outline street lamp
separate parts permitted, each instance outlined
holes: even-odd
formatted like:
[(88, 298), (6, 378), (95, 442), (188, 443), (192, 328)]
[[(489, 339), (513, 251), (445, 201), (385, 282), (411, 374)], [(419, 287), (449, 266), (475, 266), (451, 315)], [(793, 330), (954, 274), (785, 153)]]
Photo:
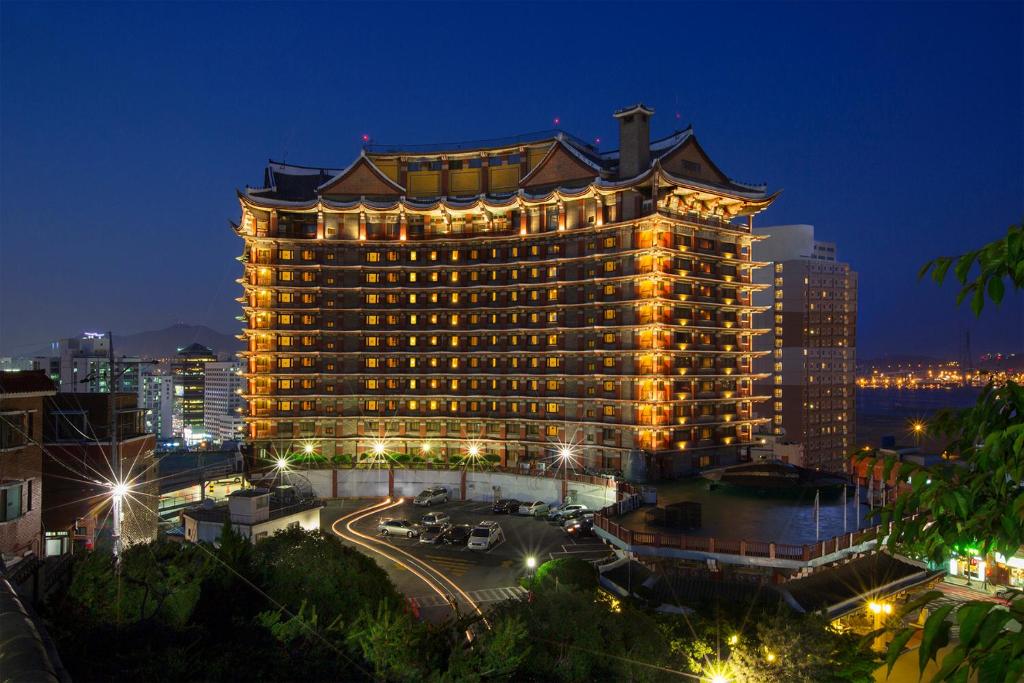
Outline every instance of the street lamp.
[(526, 564), (527, 568), (531, 570), (531, 571), (535, 569), (537, 565), (536, 557), (532, 556), (528, 556), (526, 559)]
[(920, 445), (921, 436), (923, 435), (926, 426), (924, 422), (920, 421), (914, 421), (911, 425), (911, 430), (914, 436), (915, 440), (915, 445)]
[(565, 444), (560, 447), (557, 456), (563, 467), (563, 503), (568, 491), (568, 472), (569, 464), (574, 462), (575, 454), (574, 447), (570, 444)]

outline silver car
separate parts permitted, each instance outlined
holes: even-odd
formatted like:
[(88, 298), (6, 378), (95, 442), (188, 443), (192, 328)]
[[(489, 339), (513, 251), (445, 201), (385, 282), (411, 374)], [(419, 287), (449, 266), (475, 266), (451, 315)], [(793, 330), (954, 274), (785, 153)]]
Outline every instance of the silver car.
[(419, 543), (437, 544), (441, 542), (444, 533), (450, 525), (446, 523), (441, 524), (434, 524), (426, 526), (421, 530), (419, 538)]
[(392, 535), (401, 536), (412, 538), (419, 536), (419, 531), (412, 522), (404, 519), (392, 519), (382, 519), (378, 524), (377, 528), (379, 533), (384, 536)]
[(436, 486), (424, 490), (414, 498), (413, 503), (418, 506), (430, 506), (434, 504), (449, 502), (449, 495), (447, 489), (440, 486)]
[(578, 504), (565, 504), (557, 508), (548, 512), (547, 516), (549, 520), (562, 521), (570, 518), (575, 514), (580, 513), (584, 513), (589, 510), (586, 505)]
[(547, 515), (549, 508), (548, 504), (542, 501), (534, 501), (521, 503), (518, 509), (518, 514), (532, 516)]
[(431, 512), (423, 515), (419, 522), (421, 526), (426, 526), (438, 524), (449, 525), (451, 522), (451, 518), (447, 513), (441, 512)]

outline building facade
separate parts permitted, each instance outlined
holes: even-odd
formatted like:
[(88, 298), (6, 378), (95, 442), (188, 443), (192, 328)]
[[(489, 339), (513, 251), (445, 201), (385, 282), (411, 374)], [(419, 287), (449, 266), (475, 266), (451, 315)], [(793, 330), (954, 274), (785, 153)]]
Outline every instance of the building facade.
[(174, 436), (173, 411), (174, 395), (172, 377), (165, 368), (154, 364), (142, 364), (139, 369), (138, 406), (144, 410), (145, 430), (160, 439), (172, 438)]
[[(107, 334), (86, 332), (80, 338), (65, 338), (52, 343), (49, 355), (35, 358), (33, 368), (47, 372), (60, 391), (68, 393), (105, 393), (109, 391), (110, 383), (109, 341)], [(116, 359), (116, 365), (124, 372), (116, 378), (116, 391), (137, 392), (140, 387), (140, 366), (143, 362), (140, 358), (123, 356)]]
[(639, 105), (617, 112), (622, 149), (607, 153), (559, 131), (511, 139), (431, 148), (368, 147), (347, 169), (335, 170), (269, 163), (262, 187), (241, 191), (242, 274), (248, 435), (258, 456), (304, 447), (356, 461), (388, 452), (436, 459), (484, 455), (508, 464), (545, 459), (565, 444), (577, 444), (587, 467), (620, 469), (637, 478), (671, 476), (734, 460), (751, 444), (758, 396), (754, 391), (753, 300), (752, 217), (775, 199), (764, 188), (731, 181), (707, 156), (690, 128), (652, 142), (649, 138), (650, 109)]
[(189, 443), (195, 443), (205, 439), (205, 412), (204, 408), (205, 390), (205, 367), (207, 363), (218, 359), (212, 350), (197, 343), (180, 349), (170, 364), (173, 377), (176, 411), (180, 416), (180, 425), (174, 425), (175, 437), (179, 434)]
[(73, 548), (94, 549), (101, 539), (108, 540), (112, 532), (111, 507), (111, 482), (122, 481), (128, 484), (128, 494), (124, 500), (120, 535), (125, 546), (155, 539), (157, 530), (157, 505), (159, 489), (154, 458), (155, 436), (145, 430), (145, 410), (138, 406), (136, 393), (120, 393), (115, 395), (117, 419), (116, 438), (119, 466), (114, 470), (111, 458), (110, 398), (108, 394), (82, 393), (59, 393), (48, 403), (43, 419), (43, 440), (48, 456), (44, 462), (43, 483), (46, 493), (46, 506), (42, 518), (47, 540), (47, 554), (64, 554)]
[(54, 385), (44, 372), (24, 371), (0, 372), (0, 556), (0, 571), (32, 553), (39, 556), (43, 550), (41, 530), (43, 475), (43, 416), (47, 401), (57, 394)]
[(755, 360), (755, 368), (769, 379), (758, 382), (761, 393), (770, 393), (773, 398), (757, 407), (758, 414), (771, 419), (771, 433), (802, 445), (803, 466), (832, 471), (844, 471), (849, 451), (855, 448), (855, 387), (857, 297), (858, 277), (848, 264), (837, 261), (835, 245), (814, 240), (813, 225), (793, 225), (756, 228), (755, 233), (766, 238), (755, 243), (754, 258), (771, 264), (754, 276), (768, 287), (755, 295), (755, 301), (771, 307), (755, 314), (755, 325), (772, 329), (773, 333), (756, 340), (756, 347), (768, 353)]
[(239, 440), (245, 438), (245, 401), (244, 397), (245, 381), (243, 364), (239, 361), (213, 361), (205, 364), (204, 412), (205, 432), (209, 438), (215, 442), (222, 443), (226, 441)]

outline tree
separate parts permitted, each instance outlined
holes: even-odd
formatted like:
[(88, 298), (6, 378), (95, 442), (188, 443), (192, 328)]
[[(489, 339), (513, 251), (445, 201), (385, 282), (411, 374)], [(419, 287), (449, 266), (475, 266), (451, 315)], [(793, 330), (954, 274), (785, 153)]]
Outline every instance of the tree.
[(793, 681), (854, 682), (869, 681), (880, 660), (858, 636), (836, 632), (827, 619), (819, 615), (797, 615), (780, 603), (755, 605), (724, 605), (685, 616), (658, 615), (658, 626), (668, 644), (671, 655), (670, 666), (707, 679), (719, 674), (732, 681)]
[(750, 633), (739, 637), (731, 647), (726, 668), (734, 680), (764, 683), (818, 683), (871, 681), (879, 660), (856, 635), (838, 633), (831, 628), (827, 618), (817, 615), (798, 616), (779, 612), (774, 615), (760, 618)]
[(570, 587), (581, 590), (594, 590), (598, 587), (597, 572), (593, 565), (583, 560), (576, 558), (561, 558), (545, 562), (538, 567), (532, 581), (527, 580), (527, 586), (533, 588), (554, 588), (558, 586)]
[[(511, 601), (497, 605), (488, 617), (496, 633), (505, 628), (510, 635), (504, 646), (515, 652), (518, 642), (520, 661), (514, 672), (503, 671), (502, 675), (511, 675), (514, 680), (539, 681), (625, 680), (636, 681), (653, 681), (665, 678), (669, 647), (651, 617), (627, 604), (608, 599), (595, 590), (584, 590), (560, 584), (558, 590), (546, 583), (537, 590), (532, 602)], [(481, 640), (485, 647), (495, 641), (486, 637)], [(525, 641), (520, 634), (519, 625), (526, 628)]]
[[(949, 451), (957, 456), (958, 463), (922, 468), (885, 459), (885, 477), (897, 466), (901, 479), (911, 478), (911, 488), (883, 510), (883, 521), (893, 522), (887, 541), (890, 547), (905, 549), (936, 562), (944, 561), (956, 547), (978, 546), (983, 554), (993, 551), (1012, 556), (1024, 541), (1024, 386), (1009, 381), (998, 387), (991, 383), (981, 393), (974, 407), (965, 410), (940, 412), (928, 429), (947, 443)], [(958, 643), (946, 654), (933, 680), (965, 681), (972, 672), (981, 680), (1011, 683), (1024, 677), (1024, 597), (1018, 595), (1007, 609), (988, 602), (967, 602), (954, 611), (960, 628)], [(926, 264), (919, 272), (942, 284), (951, 268), (960, 285), (957, 304), (969, 297), (975, 316), (983, 310), (986, 298), (997, 305), (1002, 301), (1007, 285), (1019, 292), (1024, 286), (1024, 225), (1011, 225), (1005, 237), (958, 257), (940, 257)], [(935, 610), (925, 622), (919, 656), (921, 670), (949, 641), (953, 608), (948, 605)], [(890, 670), (914, 631), (902, 628), (893, 639), (886, 659)], [(905, 614), (938, 597), (935, 591), (908, 605)], [(866, 459), (876, 461), (874, 454), (867, 454)]]
[[(255, 678), (270, 680), (371, 680), (375, 678), (359, 647), (350, 647), (346, 637), (363, 613), (379, 610), (397, 612), (401, 603), (385, 572), (367, 557), (318, 532), (292, 529), (253, 545), (226, 526), (217, 548), (206, 544), (185, 544), (162, 541), (132, 546), (123, 552), (119, 569), (109, 555), (90, 552), (77, 561), (73, 581), (66, 594), (47, 607), (46, 614), (63, 660), (75, 680), (113, 680), (130, 671), (133, 679), (151, 681), (212, 680)], [(445, 659), (424, 661), (443, 668)]]

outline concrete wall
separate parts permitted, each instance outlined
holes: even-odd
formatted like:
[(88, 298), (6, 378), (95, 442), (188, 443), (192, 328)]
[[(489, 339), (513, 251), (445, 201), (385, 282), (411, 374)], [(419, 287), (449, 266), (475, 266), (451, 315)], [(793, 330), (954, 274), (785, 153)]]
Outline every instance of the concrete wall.
[[(370, 470), (338, 469), (337, 474), (337, 497), (383, 498), (389, 495), (411, 497), (432, 486), (443, 486), (448, 489), (452, 500), (462, 500), (461, 482), (463, 473), (458, 470), (417, 470), (395, 469), (393, 491), (389, 491), (389, 474), (387, 470)], [(513, 498), (524, 501), (541, 500), (550, 504), (562, 502), (562, 480), (499, 472), (468, 471), (465, 476), (466, 480), (465, 499), (492, 503), (497, 498)], [(575, 500), (593, 509), (599, 509), (615, 502), (616, 492), (614, 486), (570, 482), (568, 487)], [(312, 484), (314, 494), (321, 498), (333, 498), (332, 470), (310, 470), (302, 473)]]
[[(394, 471), (394, 495), (404, 497), (414, 497), (427, 488), (435, 486), (442, 486), (447, 489), (451, 500), (461, 500), (461, 472), (457, 470), (406, 470), (400, 469)], [(341, 471), (338, 478), (342, 476)]]
[[(337, 497), (378, 497), (383, 498), (389, 496), (389, 474), (387, 470), (368, 470), (342, 469), (337, 471)], [(318, 497), (325, 498), (332, 497), (331, 476), (331, 470), (325, 470), (327, 475), (326, 484), (321, 490), (314, 483), (314, 490)], [(317, 482), (322, 481), (318, 477)], [(315, 480), (310, 478), (311, 483)]]
[(561, 500), (561, 481), (559, 480), (502, 473), (478, 472), (468, 472), (467, 476), (466, 499), (490, 502), (498, 498), (511, 498), (523, 501), (540, 500), (550, 504)]

